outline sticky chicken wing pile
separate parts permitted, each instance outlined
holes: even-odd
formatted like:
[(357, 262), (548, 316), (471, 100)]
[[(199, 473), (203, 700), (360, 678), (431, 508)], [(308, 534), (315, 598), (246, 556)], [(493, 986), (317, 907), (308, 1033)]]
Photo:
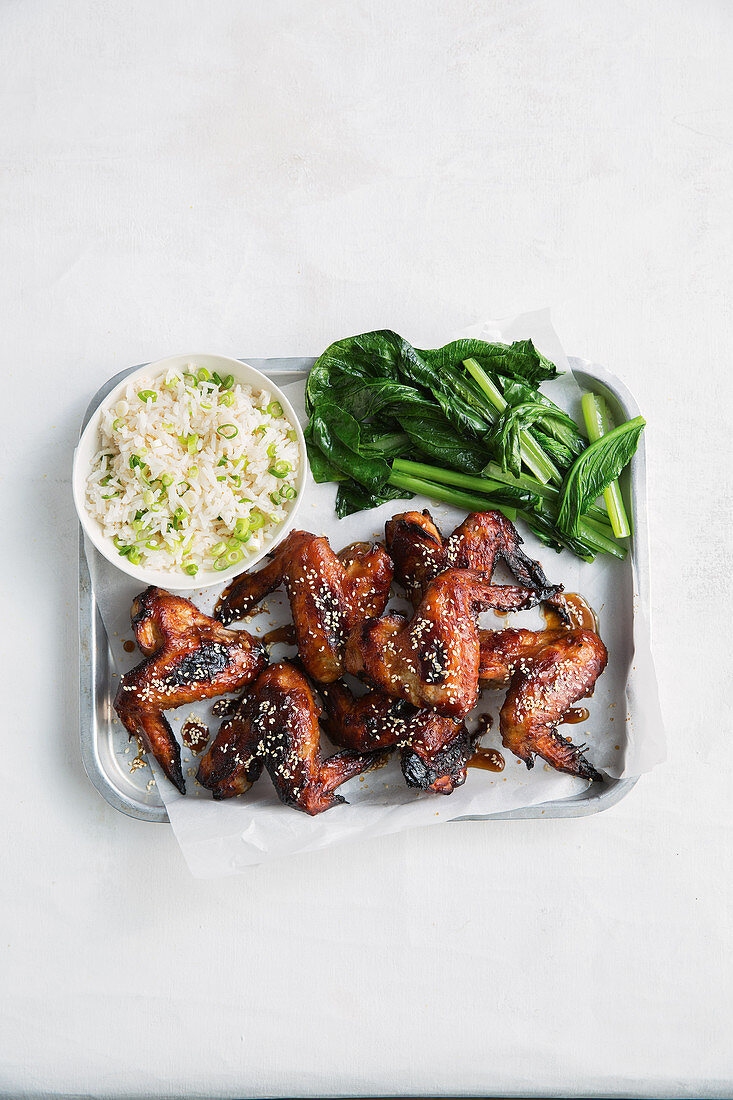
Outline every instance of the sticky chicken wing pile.
[[(447, 795), (463, 784), (480, 736), (465, 725), (482, 689), (507, 689), (498, 722), (503, 746), (531, 767), (538, 756), (556, 769), (590, 780), (602, 779), (579, 747), (557, 732), (572, 704), (590, 694), (607, 662), (606, 648), (596, 632), (572, 621), (564, 610), (562, 587), (549, 583), (539, 563), (526, 556), (514, 526), (500, 512), (473, 513), (445, 539), (427, 511), (397, 514), (385, 526), (385, 544), (358, 543), (336, 554), (326, 539), (301, 530), (290, 533), (263, 568), (237, 578), (220, 598), (212, 620), (188, 601), (152, 587), (135, 600), (131, 621), (145, 659), (123, 679), (114, 705), (129, 733), (140, 737), (181, 792), (185, 792), (178, 745), (162, 712), (192, 701), (245, 690), (200, 762), (197, 779), (217, 800), (245, 794), (266, 769), (283, 804), (315, 815), (345, 800), (335, 790), (352, 777), (381, 764), (396, 750), (407, 786)], [(229, 625), (254, 613), (266, 595), (282, 585), (290, 603), (297, 657), (268, 666), (265, 648), (247, 632)], [(479, 615), (490, 608), (504, 614), (541, 604), (552, 605), (558, 625), (546, 630), (479, 629)], [(394, 579), (412, 605), (412, 616), (386, 610)], [(512, 573), (517, 584), (493, 584), (494, 569), (501, 560)], [(324, 759), (321, 746), (321, 723), (338, 752)], [(361, 682), (346, 683), (345, 673)]]

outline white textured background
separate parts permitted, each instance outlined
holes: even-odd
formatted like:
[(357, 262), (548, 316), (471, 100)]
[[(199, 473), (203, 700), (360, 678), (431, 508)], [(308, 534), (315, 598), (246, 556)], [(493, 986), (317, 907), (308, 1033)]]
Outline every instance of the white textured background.
[[(391, 1093), (729, 1095), (733, 1087), (731, 935), (733, 820), (730, 803), (730, 411), (733, 118), (733, 6), (726, 0), (527, 0), (396, 2), (5, 0), (0, 7), (0, 285), (4, 394), (0, 440), (3, 502), (3, 795), (0, 801), (0, 1088), (4, 1095), (185, 1096)], [(253, 870), (246, 876), (214, 883), (191, 880), (168, 829), (128, 820), (107, 807), (85, 779), (79, 759), (76, 702), (76, 529), (68, 487), (71, 452), (85, 403), (103, 380), (126, 365), (186, 349), (257, 355), (315, 354), (334, 337), (391, 325), (422, 347), (443, 341), (466, 322), (549, 304), (567, 351), (603, 362), (627, 381), (648, 417), (655, 640), (670, 759), (605, 816), (582, 820), (448, 825)]]

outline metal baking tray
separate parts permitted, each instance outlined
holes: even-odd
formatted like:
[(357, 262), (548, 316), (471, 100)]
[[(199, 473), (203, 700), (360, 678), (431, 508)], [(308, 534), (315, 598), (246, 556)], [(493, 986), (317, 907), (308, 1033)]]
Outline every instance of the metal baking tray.
[[(128, 739), (123, 727), (113, 720), (112, 702), (114, 695), (112, 649), (95, 600), (81, 527), (79, 533), (79, 623), (80, 735), (82, 761), (91, 782), (111, 806), (131, 817), (150, 822), (167, 822), (168, 815), (147, 768), (131, 772)], [(565, 818), (591, 815), (614, 805), (629, 792), (638, 780), (606, 778), (602, 784), (596, 783), (577, 796), (499, 813), (458, 818), (454, 820), (525, 819), (547, 817)], [(647, 600), (649, 579), (648, 532), (646, 518), (646, 478), (645, 443), (642, 435), (636, 454), (624, 476), (634, 518), (634, 553), (639, 594), (643, 605)], [(614, 417), (625, 420), (638, 416), (640, 411), (633, 396), (619, 379), (601, 367), (570, 357), (569, 362), (580, 385), (605, 396)], [(316, 360), (312, 358), (248, 359), (244, 361), (266, 374), (279, 386), (304, 378)], [(82, 431), (96, 408), (111, 390), (139, 365), (124, 369), (101, 387), (89, 404), (81, 427)]]

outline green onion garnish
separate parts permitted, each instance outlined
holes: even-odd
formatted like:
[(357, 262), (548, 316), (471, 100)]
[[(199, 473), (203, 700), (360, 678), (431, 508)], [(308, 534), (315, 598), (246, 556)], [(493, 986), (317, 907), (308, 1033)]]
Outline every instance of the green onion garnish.
[(236, 475), (231, 475), (231, 480), (237, 488), (241, 487), (241, 476), (234, 474)]
[(249, 525), (251, 531), (255, 531), (264, 527), (265, 523), (264, 516), (259, 512), (255, 512), (250, 516)]
[(190, 478), (194, 478), (198, 476), (199, 471), (197, 465), (194, 465), (188, 469), (187, 476)]
[(184, 571), (187, 575), (191, 576), (195, 576), (198, 571), (198, 564), (191, 562), (184, 565)]
[(234, 394), (227, 392), (225, 392), (220, 395), (219, 399), (219, 403), (224, 406), (229, 407), (233, 404), (234, 400)]
[(196, 375), (197, 381), (202, 382), (209, 381), (211, 378), (211, 372), (206, 368), (198, 368)]
[(267, 429), (265, 425), (258, 425), (253, 431), (253, 435), (261, 435), (265, 433)]
[(234, 439), (238, 434), (238, 427), (232, 423), (228, 423), (217, 428), (217, 435), (226, 439)]
[(129, 461), (129, 465), (131, 469), (134, 469), (143, 466), (142, 460), (140, 456), (136, 454), (131, 454)]
[(273, 505), (278, 506), (281, 504), (281, 500), (280, 495), (277, 491), (275, 491), (269, 494), (269, 498), (273, 504)]
[(267, 452), (268, 457), (273, 458), (277, 458), (277, 451), (276, 444), (274, 443), (267, 447)]
[(241, 561), (243, 557), (243, 553), (241, 549), (237, 548), (236, 550), (229, 550), (225, 556), (225, 559), (228, 565), (234, 565)]
[(295, 442), (297, 439), (296, 431), (292, 429), (287, 431), (286, 435), (288, 440)]
[(140, 553), (137, 547), (132, 546), (134, 547), (130, 547), (127, 553), (127, 559), (134, 565), (140, 564)]
[(219, 482), (224, 482), (227, 480), (225, 475), (223, 476), (217, 476), (216, 480)]
[(227, 549), (227, 543), (223, 541), (219, 541), (212, 547), (211, 554), (213, 557), (217, 558), (223, 554), (224, 554)]
[(166, 488), (170, 487), (173, 483), (173, 476), (167, 473), (165, 473), (161, 476), (160, 480), (163, 486)]
[(146, 402), (150, 400), (154, 402), (157, 401), (157, 395), (154, 391), (150, 390), (142, 390), (137, 393), (138, 398), (142, 401)]
[(280, 401), (274, 400), (267, 405), (267, 412), (274, 417), (282, 417), (284, 411)]
[(249, 538), (250, 521), (240, 517), (235, 523), (233, 531), (234, 537), (243, 542), (245, 538)]
[(225, 378), (222, 383), (222, 387), (225, 391), (231, 389), (234, 385), (235, 380), (233, 375), (229, 374)]
[(226, 558), (222, 556), (215, 561), (213, 565), (214, 570), (220, 571), (226, 569), (228, 565)]
[(289, 485), (283, 485), (280, 490), (280, 495), (282, 499), (287, 500), (294, 500), (297, 496), (297, 490), (293, 487)]
[(222, 386), (222, 380), (218, 372), (214, 371), (212, 373), (212, 381), (218, 386)]
[(217, 462), (217, 467), (225, 466), (227, 463), (227, 458), (228, 457), (224, 456)]
[(116, 431), (122, 427), (124, 422), (122, 418), (118, 418), (113, 421), (112, 429)]
[(291, 465), (287, 462), (281, 460), (270, 467), (268, 472), (272, 475), (278, 478), (284, 478), (291, 470)]

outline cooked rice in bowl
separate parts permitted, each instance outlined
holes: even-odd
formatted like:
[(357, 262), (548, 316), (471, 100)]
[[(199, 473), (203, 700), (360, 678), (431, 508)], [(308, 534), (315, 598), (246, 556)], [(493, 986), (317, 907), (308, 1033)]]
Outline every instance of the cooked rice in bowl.
[(296, 433), (279, 402), (265, 389), (257, 390), (192, 365), (184, 370), (172, 369), (156, 377), (135, 377), (115, 404), (105, 410), (99, 425), (101, 446), (95, 456), (86, 483), (85, 505), (89, 514), (99, 521), (103, 535), (113, 540), (118, 552), (134, 565), (194, 577), (198, 571), (227, 570), (261, 550), (284, 521), (297, 494), (296, 485), (302, 457)]

